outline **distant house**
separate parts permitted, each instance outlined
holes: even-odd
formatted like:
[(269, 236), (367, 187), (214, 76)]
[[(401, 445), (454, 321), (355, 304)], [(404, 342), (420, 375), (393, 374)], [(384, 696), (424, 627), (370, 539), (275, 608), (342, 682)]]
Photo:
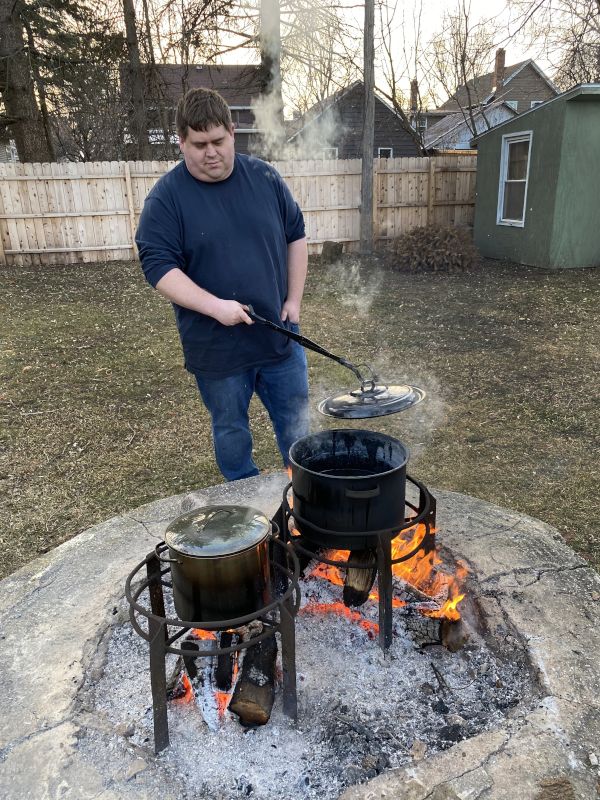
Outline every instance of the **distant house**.
[(517, 113), (522, 113), (560, 94), (559, 90), (531, 58), (510, 66), (505, 67), (505, 50), (500, 48), (496, 51), (495, 67), (493, 71), (477, 77), (460, 86), (456, 91), (437, 111), (451, 113), (463, 109), (484, 107), (495, 101), (503, 101), (512, 107)]
[(465, 149), (469, 147), (467, 141), (473, 136), (471, 127), (465, 118), (472, 114), (475, 119), (477, 134), (510, 118), (508, 107), (513, 111), (513, 115), (520, 114), (559, 95), (558, 89), (533, 60), (529, 59), (510, 66), (505, 67), (505, 51), (500, 47), (496, 53), (494, 70), (471, 80), (459, 87), (453, 95), (437, 109), (430, 111), (419, 111), (416, 117), (427, 148), (446, 149)]
[[(364, 86), (361, 81), (357, 81), (314, 106), (300, 118), (292, 121), (288, 136), (288, 143), (297, 146), (304, 158), (343, 159), (361, 158), (364, 114)], [(374, 157), (391, 158), (422, 155), (422, 149), (417, 134), (401, 116), (380, 97), (375, 96)]]
[(547, 268), (563, 268), (600, 265), (600, 207), (598, 203), (598, 190), (600, 186), (600, 149), (598, 145), (600, 125), (600, 84), (589, 84), (576, 87), (480, 135), (477, 139), (477, 180), (474, 237), (476, 245), (484, 256)]
[(427, 128), (424, 134), (424, 143), (427, 150), (433, 150), (451, 149), (462, 150), (471, 149), (474, 135), (473, 126), (477, 135), (499, 124), (517, 116), (517, 112), (509, 105), (503, 101), (491, 103), (484, 108), (473, 111), (472, 115), (467, 111), (456, 112), (448, 114), (441, 120)]
[[(147, 104), (146, 109), (149, 125), (149, 140), (157, 151), (172, 150), (172, 158), (179, 154), (178, 141), (175, 126), (175, 111), (180, 98), (188, 90), (194, 88), (209, 88), (218, 91), (228, 103), (235, 128), (237, 152), (248, 153), (260, 132), (257, 130), (251, 104), (261, 93), (260, 67), (253, 65), (190, 65), (160, 64), (152, 70), (148, 65), (144, 65)], [(165, 143), (165, 127), (169, 135), (169, 141)]]

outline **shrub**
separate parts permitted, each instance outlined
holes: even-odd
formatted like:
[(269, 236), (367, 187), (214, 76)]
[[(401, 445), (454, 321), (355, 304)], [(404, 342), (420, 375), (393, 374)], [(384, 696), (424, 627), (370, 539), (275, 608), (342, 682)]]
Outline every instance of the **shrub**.
[(429, 225), (424, 227), (417, 228), (391, 241), (388, 254), (391, 267), (400, 271), (423, 272), (459, 272), (477, 265), (480, 257), (473, 243), (470, 231), (466, 228)]

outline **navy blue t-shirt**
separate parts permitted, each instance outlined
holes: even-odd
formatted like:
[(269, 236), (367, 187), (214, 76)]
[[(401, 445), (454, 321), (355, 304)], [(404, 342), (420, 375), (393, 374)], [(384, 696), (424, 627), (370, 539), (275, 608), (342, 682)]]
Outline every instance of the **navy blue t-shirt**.
[[(200, 181), (192, 176), (182, 161), (159, 180), (146, 198), (136, 236), (142, 267), (148, 281), (154, 286), (171, 269), (178, 267), (202, 288), (218, 297), (252, 305), (257, 313), (280, 324), (280, 312), (287, 295), (287, 245), (305, 236), (304, 222), (301, 211), (281, 177), (272, 166), (256, 158), (236, 154), (233, 171), (227, 179), (212, 183)], [(259, 324), (226, 326), (209, 317), (173, 303), (187, 370), (206, 377), (225, 377), (252, 367), (281, 360), (290, 354), (290, 339)]]

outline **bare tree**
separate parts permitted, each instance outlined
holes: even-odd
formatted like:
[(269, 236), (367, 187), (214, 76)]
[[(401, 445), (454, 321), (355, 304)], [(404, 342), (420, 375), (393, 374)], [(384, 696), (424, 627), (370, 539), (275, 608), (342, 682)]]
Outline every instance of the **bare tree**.
[(512, 0), (510, 8), (513, 15), (511, 36), (521, 35), (529, 47), (538, 47), (545, 57), (555, 68), (554, 80), (559, 87), (565, 90), (576, 84), (600, 81), (600, 0)]
[[(421, 91), (423, 84), (423, 76), (421, 72), (421, 26), (422, 8), (421, 4), (413, 10), (412, 23), (412, 42), (408, 37), (409, 27), (402, 6), (400, 23), (396, 19), (399, 8), (398, 4), (391, 5), (386, 2), (379, 2), (379, 34), (380, 38), (379, 63), (383, 77), (377, 85), (377, 92), (392, 105), (404, 129), (414, 138), (417, 145), (423, 150), (423, 141), (415, 126), (415, 119), (422, 108)], [(401, 87), (410, 81), (416, 91), (411, 93), (411, 108)], [(397, 46), (398, 35), (401, 42), (401, 48)], [(412, 102), (416, 102), (416, 107), (412, 108)]]
[(24, 21), (24, 5), (14, 0), (0, 0), (0, 88), (4, 109), (0, 117), (0, 122), (6, 126), (15, 140), (20, 161), (50, 161), (54, 159), (53, 149), (49, 136), (48, 128), (41, 113), (35, 93), (35, 79), (30, 66), (31, 44), (27, 39)]
[(478, 133), (475, 117), (480, 112), (485, 119), (484, 104), (490, 92), (490, 86), (478, 79), (489, 72), (498, 36), (498, 24), (495, 19), (473, 20), (469, 0), (459, 0), (454, 10), (443, 15), (441, 30), (431, 41), (426, 60), (427, 66), (436, 81), (449, 97), (453, 96), (460, 87), (464, 92), (465, 100), (456, 104), (472, 134)]

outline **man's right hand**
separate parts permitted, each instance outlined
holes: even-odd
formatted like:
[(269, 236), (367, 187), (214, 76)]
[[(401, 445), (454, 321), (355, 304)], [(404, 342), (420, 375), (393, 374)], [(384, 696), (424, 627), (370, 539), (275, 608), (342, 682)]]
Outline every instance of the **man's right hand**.
[(247, 307), (234, 300), (225, 300), (219, 299), (215, 305), (216, 306), (212, 316), (223, 325), (232, 326), (241, 323), (250, 324), (254, 324), (252, 320), (247, 313)]

